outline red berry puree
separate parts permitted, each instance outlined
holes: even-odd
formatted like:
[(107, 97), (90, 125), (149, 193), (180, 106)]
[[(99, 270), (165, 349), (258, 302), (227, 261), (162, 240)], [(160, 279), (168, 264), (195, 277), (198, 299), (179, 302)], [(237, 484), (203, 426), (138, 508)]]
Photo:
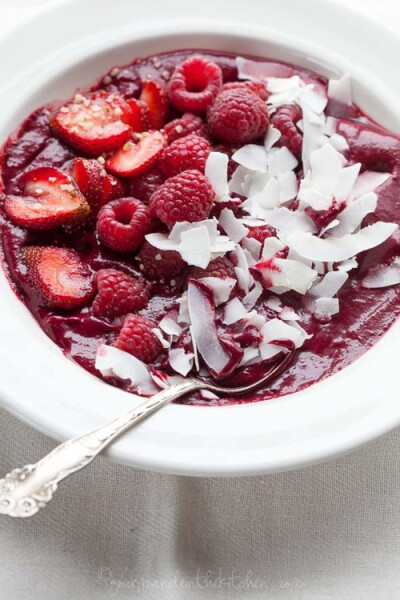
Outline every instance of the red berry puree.
[(70, 101), (45, 104), (29, 115), (1, 149), (0, 251), (5, 271), (14, 290), (47, 335), (61, 348), (64, 354), (92, 374), (119, 388), (144, 395), (156, 392), (161, 382), (188, 375), (211, 376), (228, 385), (240, 385), (262, 376), (276, 358), (296, 346), (294, 362), (266, 388), (246, 398), (221, 399), (201, 392), (181, 401), (190, 404), (217, 405), (263, 400), (298, 391), (335, 373), (354, 361), (379, 340), (400, 314), (400, 137), (374, 123), (352, 101), (349, 76), (334, 81), (298, 67), (272, 61), (204, 51), (184, 50), (136, 60), (131, 65), (111, 69), (94, 87), (79, 91)]

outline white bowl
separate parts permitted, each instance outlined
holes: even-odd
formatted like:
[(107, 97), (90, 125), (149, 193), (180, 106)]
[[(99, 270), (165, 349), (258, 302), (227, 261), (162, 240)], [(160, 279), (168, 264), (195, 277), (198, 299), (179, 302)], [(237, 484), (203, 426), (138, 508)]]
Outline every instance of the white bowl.
[[(114, 459), (140, 468), (190, 475), (233, 475), (262, 473), (285, 470), (325, 459), (358, 446), (397, 426), (400, 422), (400, 406), (396, 392), (400, 383), (400, 371), (398, 364), (400, 323), (398, 321), (373, 349), (336, 375), (297, 393), (266, 402), (215, 408), (169, 405), (127, 434), (107, 453)], [(250, 25), (245, 27), (237, 22), (178, 21), (159, 23), (143, 23), (115, 28), (107, 12), (102, 18), (96, 13), (96, 25), (104, 27), (99, 35), (93, 27), (75, 40), (64, 32), (75, 22), (76, 12), (67, 5), (61, 5), (57, 10), (46, 13), (38, 20), (0, 41), (0, 55), (7, 56), (6, 77), (0, 87), (1, 104), (0, 141), (4, 141), (7, 134), (35, 107), (49, 100), (70, 95), (76, 87), (90, 83), (112, 66), (129, 62), (135, 57), (181, 48), (206, 48), (252, 54), (293, 62), (329, 75), (337, 75), (347, 70), (354, 76), (355, 101), (378, 121), (396, 131), (400, 131), (400, 117), (395, 90), (391, 86), (396, 67), (383, 64), (378, 76), (360, 58), (349, 61), (339, 54), (332, 54), (323, 47), (283, 33)], [(42, 431), (58, 439), (71, 437), (103, 423), (142, 400), (103, 383), (63, 356), (59, 348), (47, 338), (26, 308), (14, 295), (4, 274), (0, 272), (0, 366), (0, 402), (9, 410)], [(59, 33), (60, 45), (54, 50), (42, 36), (49, 26), (51, 40)], [(78, 5), (83, 21), (96, 4), (91, 0)], [(116, 12), (129, 5), (122, 0), (112, 2)], [(31, 61), (26, 65), (26, 47), (34, 43)], [(25, 39), (24, 53), (16, 53), (17, 41)], [(394, 49), (399, 49), (400, 43), (393, 38)], [(290, 3), (295, 16), (296, 3)], [(119, 25), (126, 20), (119, 16)]]

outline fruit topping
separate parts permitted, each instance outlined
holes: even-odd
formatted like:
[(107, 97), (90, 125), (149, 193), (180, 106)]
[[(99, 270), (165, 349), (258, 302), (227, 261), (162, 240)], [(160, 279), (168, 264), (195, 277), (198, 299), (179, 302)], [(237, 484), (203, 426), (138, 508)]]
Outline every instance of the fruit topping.
[(151, 196), (165, 180), (165, 175), (161, 172), (157, 166), (151, 170), (138, 177), (135, 177), (128, 181), (128, 194), (146, 203), (149, 203)]
[(301, 157), (302, 147), (302, 135), (296, 126), (296, 123), (301, 119), (302, 115), (300, 107), (296, 103), (283, 106), (277, 110), (271, 119), (271, 124), (280, 131), (281, 135), (278, 145), (287, 147), (298, 159)]
[(160, 129), (164, 126), (167, 116), (169, 108), (169, 105), (167, 93), (165, 89), (160, 83), (150, 80), (146, 80), (143, 85), (139, 100), (141, 104), (145, 106), (147, 110), (147, 117), (150, 129)]
[(27, 172), (23, 178), (24, 189), (23, 196), (8, 195), (5, 199), (4, 209), (9, 218), (15, 223), (23, 227), (40, 230), (51, 229), (63, 225), (69, 225), (77, 223), (85, 219), (90, 212), (90, 207), (70, 177), (56, 168), (50, 167), (41, 167)]
[(268, 97), (268, 92), (266, 86), (263, 82), (259, 81), (243, 81), (241, 82), (237, 81), (229, 82), (223, 85), (223, 90), (232, 90), (236, 89), (248, 91), (252, 92), (259, 96), (261, 100), (266, 101)]
[(132, 113), (132, 118), (130, 122), (131, 123), (132, 131), (140, 133), (146, 131), (150, 129), (150, 121), (148, 107), (138, 100), (134, 98), (130, 98), (126, 100), (126, 101), (130, 108)]
[(156, 359), (162, 351), (162, 346), (160, 341), (153, 330), (156, 326), (154, 322), (144, 317), (138, 315), (128, 314), (125, 319), (123, 326), (114, 345), (117, 348), (135, 356), (140, 360), (146, 363), (150, 363)]
[(98, 209), (104, 204), (114, 199), (124, 195), (124, 189), (122, 183), (115, 177), (107, 173), (104, 167), (95, 159), (87, 159), (78, 157), (74, 160), (71, 173), (72, 177), (82, 193), (90, 205), (93, 210)]
[(89, 270), (75, 251), (65, 248), (32, 246), (25, 249), (24, 257), (33, 285), (48, 307), (70, 310), (83, 306), (90, 300), (94, 292), (93, 278)]
[(127, 197), (114, 200), (103, 206), (99, 213), (97, 223), (97, 231), (100, 241), (108, 248), (115, 251), (124, 253), (134, 251), (142, 244), (144, 237), (151, 229), (151, 220), (150, 211), (148, 207), (140, 201), (134, 198)]
[(106, 161), (106, 168), (115, 175), (122, 177), (131, 177), (138, 176), (153, 167), (167, 143), (166, 138), (160, 131), (151, 131), (148, 133), (144, 133), (142, 138), (136, 143), (129, 141)]
[(198, 279), (206, 277), (211, 277), (224, 279), (229, 278), (236, 278), (234, 267), (232, 263), (228, 258), (224, 257), (220, 257), (211, 261), (205, 269), (197, 267), (191, 267), (188, 272), (188, 279)]
[(181, 272), (185, 264), (179, 253), (175, 251), (163, 251), (158, 249), (146, 241), (145, 241), (142, 246), (139, 256), (139, 267), (142, 273), (148, 278), (152, 280), (155, 280), (160, 278), (164, 280), (170, 280)]
[(191, 223), (204, 220), (208, 217), (213, 203), (214, 193), (212, 188), (208, 180), (203, 174), (196, 170), (187, 170), (169, 179), (162, 185), (158, 189), (152, 196), (150, 206), (153, 215), (157, 217), (171, 229), (175, 223), (182, 221), (186, 221)]
[(221, 92), (207, 111), (207, 121), (211, 135), (220, 141), (235, 144), (244, 144), (255, 140), (266, 133), (269, 119), (267, 106), (258, 95), (250, 91), (238, 89), (228, 89)]
[(65, 104), (52, 114), (50, 124), (55, 134), (72, 147), (89, 155), (97, 156), (104, 152), (115, 151), (131, 138), (132, 126), (135, 121), (130, 105), (119, 95), (102, 91), (84, 94), (76, 94), (74, 100)]
[(202, 56), (193, 56), (180, 63), (175, 69), (169, 83), (169, 95), (171, 102), (176, 109), (183, 112), (205, 113), (207, 109), (211, 104), (220, 90), (222, 85), (222, 72), (218, 65), (209, 59)]
[(164, 130), (167, 136), (169, 144), (180, 138), (184, 137), (190, 134), (195, 134), (199, 136), (207, 138), (207, 130), (205, 122), (203, 121), (201, 117), (190, 113), (184, 113), (181, 118), (174, 119), (165, 125)]
[(96, 273), (95, 280), (98, 292), (93, 303), (93, 313), (97, 316), (114, 317), (123, 315), (143, 309), (148, 304), (149, 298), (147, 290), (139, 280), (117, 269), (111, 268), (107, 269), (102, 269)]
[(167, 177), (171, 177), (183, 171), (190, 169), (196, 169), (202, 173), (204, 173), (207, 158), (211, 151), (211, 147), (209, 143), (206, 139), (195, 134), (191, 134), (176, 140), (171, 145), (164, 149), (160, 161), (160, 167)]

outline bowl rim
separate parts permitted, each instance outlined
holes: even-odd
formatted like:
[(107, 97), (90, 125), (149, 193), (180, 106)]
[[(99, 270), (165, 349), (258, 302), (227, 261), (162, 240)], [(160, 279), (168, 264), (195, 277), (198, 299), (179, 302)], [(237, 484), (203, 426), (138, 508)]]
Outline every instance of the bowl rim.
[[(383, 356), (396, 355), (392, 351), (400, 326), (398, 321), (370, 351), (337, 374), (300, 392), (265, 402), (233, 406), (208, 408), (179, 405), (168, 406), (119, 441), (107, 454), (114, 459), (141, 468), (191, 475), (241, 475), (285, 470), (320, 461), (365, 443), (400, 424), (400, 409), (393, 400), (390, 390), (397, 377), (393, 362), (383, 360)], [(0, 380), (0, 403), (40, 430), (61, 439), (83, 432), (117, 414), (123, 405), (128, 409), (137, 398), (106, 385), (63, 356), (57, 346), (47, 338), (21, 302), (17, 302), (3, 275), (0, 279), (0, 332), (12, 331), (15, 336), (11, 352), (0, 345), (0, 361), (7, 365), (6, 376)], [(160, 41), (164, 32), (169, 39), (173, 36), (217, 35), (237, 40), (252, 39), (265, 43), (265, 38), (276, 45), (295, 48), (301, 47), (305, 55), (318, 56), (342, 70), (350, 70), (361, 83), (366, 77), (365, 69), (351, 65), (313, 44), (260, 27), (249, 26), (245, 35), (238, 23), (221, 24), (204, 20), (193, 23), (184, 20), (169, 23), (141, 25), (140, 32), (130, 26), (112, 32), (107, 39), (114, 48), (117, 34), (121, 43), (135, 31), (137, 44), (143, 39)], [(78, 405), (68, 402), (67, 393), (85, 394), (89, 392), (98, 399), (84, 415), (79, 414)], [(31, 80), (30, 86), (21, 86), (28, 99), (39, 88), (50, 85), (52, 80), (38, 72)], [(349, 408), (343, 401), (356, 380), (361, 383), (366, 396)], [(76, 54), (70, 52), (52, 59), (53, 76), (76, 59)], [(86, 46), (86, 53), (94, 57), (96, 46), (105, 41), (103, 36), (91, 36)], [(386, 377), (379, 389), (371, 374), (371, 366), (379, 364)], [(386, 84), (384, 105), (389, 106), (394, 115), (395, 95)], [(26, 380), (19, 378), (14, 358), (25, 359)], [(313, 413), (321, 395), (332, 401), (324, 404), (324, 414)], [(0, 94), (13, 95), (18, 87), (18, 80), (5, 91), (0, 87)], [(52, 376), (43, 380), (39, 373), (50, 365), (54, 369)], [(48, 401), (55, 393), (59, 394), (60, 405), (53, 409)], [(63, 374), (64, 390), (59, 390), (58, 368)], [(297, 405), (308, 415), (306, 422), (302, 423)], [(349, 428), (350, 415), (356, 416), (358, 421)], [(16, 109), (12, 107), (2, 119), (6, 121)], [(26, 394), (29, 390), (34, 406), (27, 404)], [(76, 48), (83, 63), (81, 42)], [(311, 444), (307, 432), (316, 434)], [(30, 352), (34, 352), (35, 360), (29, 361)], [(376, 83), (378, 79), (374, 76), (367, 79)], [(299, 426), (306, 428), (300, 433)]]

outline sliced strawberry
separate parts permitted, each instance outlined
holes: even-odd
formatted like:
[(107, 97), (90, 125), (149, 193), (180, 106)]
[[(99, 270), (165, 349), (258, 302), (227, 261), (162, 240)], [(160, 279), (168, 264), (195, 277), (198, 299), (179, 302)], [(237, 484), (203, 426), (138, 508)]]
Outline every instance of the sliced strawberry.
[(151, 80), (146, 80), (143, 85), (140, 97), (140, 102), (144, 104), (147, 107), (149, 116), (150, 128), (155, 129), (160, 129), (164, 126), (169, 108), (169, 103), (167, 94), (165, 88), (158, 82)]
[(104, 152), (114, 151), (123, 145), (131, 136), (135, 122), (135, 117), (130, 106), (121, 96), (103, 91), (85, 94), (77, 94), (73, 100), (60, 108), (52, 115), (50, 123), (54, 133), (71, 146), (87, 154), (96, 156)]
[(137, 176), (141, 174), (152, 167), (159, 157), (163, 149), (167, 144), (167, 138), (159, 131), (152, 131), (147, 134), (144, 134), (142, 138), (138, 143), (128, 142), (119, 150), (106, 161), (106, 168), (114, 174), (121, 177), (128, 177)]
[(103, 183), (103, 193), (101, 205), (105, 204), (114, 199), (118, 198), (123, 197), (125, 193), (125, 189), (123, 183), (118, 179), (112, 175), (107, 173)]
[(95, 159), (87, 159), (79, 157), (74, 160), (71, 173), (72, 177), (87, 200), (92, 208), (93, 212), (97, 212), (102, 205), (111, 200), (120, 197), (124, 195), (124, 188), (121, 182), (117, 178), (112, 175), (108, 174), (104, 167)]
[(50, 167), (41, 167), (27, 172), (24, 177), (24, 196), (7, 195), (5, 199), (4, 209), (9, 218), (15, 223), (24, 227), (40, 230), (52, 229), (62, 225), (70, 225), (83, 221), (90, 213), (90, 207), (71, 178), (56, 168)]
[(93, 207), (97, 207), (102, 196), (103, 184), (104, 179), (107, 174), (103, 166), (95, 159), (88, 159), (77, 157), (74, 161), (72, 167), (71, 175), (82, 193), (88, 202)]
[(24, 253), (24, 258), (30, 273), (33, 284), (47, 306), (64, 309), (74, 309), (87, 303), (94, 293), (94, 284), (92, 275), (88, 268), (81, 260), (79, 256), (75, 251), (66, 248), (33, 246), (27, 248)]
[(133, 117), (131, 126), (134, 132), (141, 132), (149, 130), (151, 128), (150, 126), (149, 111), (146, 105), (135, 98), (132, 98), (127, 100), (132, 112)]

